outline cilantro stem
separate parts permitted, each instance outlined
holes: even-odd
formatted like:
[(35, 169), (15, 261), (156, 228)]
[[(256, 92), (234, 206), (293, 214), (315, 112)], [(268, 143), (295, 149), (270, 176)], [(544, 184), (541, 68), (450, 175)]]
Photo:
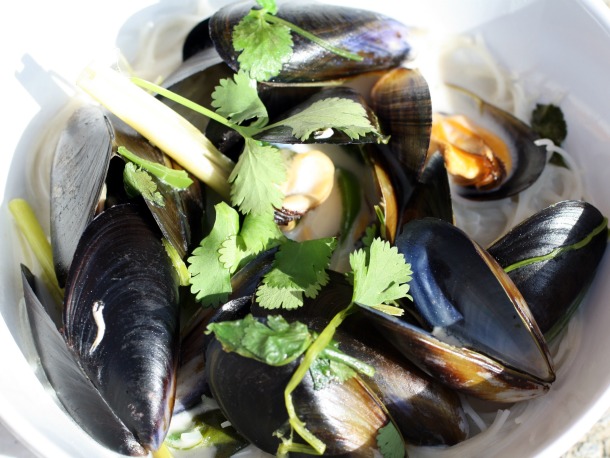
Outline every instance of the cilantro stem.
[(608, 219), (604, 218), (601, 224), (594, 228), (592, 232), (582, 239), (573, 244), (559, 247), (546, 254), (522, 260), (512, 264), (504, 268), (504, 272), (508, 273), (519, 268), (540, 262), (546, 261), (552, 259), (566, 251), (577, 250), (587, 245), (598, 234), (607, 229)]
[(53, 263), (52, 249), (43, 230), (32, 209), (28, 202), (23, 199), (14, 199), (9, 202), (9, 209), (21, 233), (23, 234), (36, 258), (40, 264), (42, 269), (42, 277), (57, 303), (63, 303), (63, 292), (58, 284)]
[(309, 443), (315, 452), (320, 455), (324, 453), (326, 445), (308, 430), (303, 422), (298, 417), (292, 399), (292, 393), (299, 385), (307, 373), (313, 362), (325, 349), (330, 343), (337, 329), (346, 318), (356, 310), (353, 301), (350, 305), (335, 315), (307, 350), (300, 364), (297, 368), (287, 385), (284, 392), (285, 402), (289, 418), (289, 422), (293, 429), (308, 443)]
[(228, 200), (230, 196), (230, 188), (228, 178), (234, 166), (233, 162), (218, 151), (212, 143), (194, 126), (166, 105), (117, 72), (107, 67), (91, 65), (82, 72), (77, 81), (77, 85), (113, 113), (170, 156), (190, 172)]
[(131, 77), (131, 81), (142, 88), (152, 92), (155, 92), (175, 102), (200, 114), (216, 121), (231, 129), (236, 131), (244, 137), (249, 136), (244, 133), (243, 134), (240, 126), (233, 123), (219, 114), (176, 93), (150, 82), (137, 77)]
[(320, 354), (321, 358), (330, 360), (335, 362), (339, 362), (355, 370), (360, 373), (364, 374), (370, 377), (373, 377), (375, 373), (374, 367), (344, 353), (335, 350), (331, 347), (327, 347)]
[(326, 41), (301, 28), (300, 27), (281, 18), (271, 14), (264, 10), (258, 10), (262, 12), (260, 13), (267, 22), (285, 26), (294, 32), (313, 42), (327, 50), (344, 58), (356, 61), (362, 61), (363, 57), (359, 55), (338, 47), (331, 45)]

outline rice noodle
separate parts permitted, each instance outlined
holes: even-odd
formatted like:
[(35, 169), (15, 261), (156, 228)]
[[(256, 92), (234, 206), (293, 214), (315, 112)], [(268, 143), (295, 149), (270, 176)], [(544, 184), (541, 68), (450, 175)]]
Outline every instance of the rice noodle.
[[(421, 69), (430, 85), (434, 106), (442, 97), (444, 82), (456, 83), (476, 93), (487, 101), (509, 111), (522, 120), (528, 120), (539, 94), (529, 94), (519, 82), (519, 77), (500, 67), (479, 36), (425, 37), (424, 44), (427, 48), (413, 64)], [(546, 147), (549, 159), (553, 153), (560, 154), (569, 168), (548, 164), (541, 176), (533, 186), (516, 197), (490, 202), (473, 202), (454, 195), (454, 210), (456, 214), (456, 224), (484, 246), (505, 233), (516, 224), (537, 211), (560, 200), (585, 197), (579, 164), (570, 154), (547, 139), (537, 143)], [(526, 417), (535, 416), (543, 403), (552, 402), (552, 392), (538, 399), (509, 406), (487, 405), (464, 398), (463, 405), (473, 427), (473, 437), (453, 447), (408, 447), (409, 457), (435, 457), (483, 455), (490, 446), (497, 445), (498, 439), (520, 425)], [(130, 72), (147, 79), (157, 80), (165, 78), (180, 62), (179, 50), (186, 33), (203, 17), (206, 10), (205, 6), (191, 15), (167, 16), (145, 26), (140, 38), (137, 56), (129, 68)], [(54, 120), (41, 140), (41, 146), (29, 163), (28, 183), (36, 196), (34, 202), (45, 202), (47, 207), (39, 208), (42, 221), (48, 221), (49, 183), (49, 171), (58, 133), (80, 100), (75, 99), (74, 103), (64, 109)], [(569, 371), (580, 342), (581, 323), (578, 311), (551, 348), (559, 379)], [(250, 448), (239, 453), (239, 457), (270, 456)]]

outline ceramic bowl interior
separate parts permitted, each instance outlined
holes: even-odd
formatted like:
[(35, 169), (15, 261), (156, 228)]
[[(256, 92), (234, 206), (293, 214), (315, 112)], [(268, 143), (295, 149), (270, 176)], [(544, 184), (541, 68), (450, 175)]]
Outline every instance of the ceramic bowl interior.
[[(89, 437), (61, 410), (39, 367), (22, 299), (19, 263), (35, 264), (27, 250), (23, 251), (7, 206), (15, 196), (29, 199), (45, 225), (49, 226), (43, 203), (33, 199), (48, 182), (48, 176), (31, 176), (32, 162), (42, 160), (33, 154), (44, 141), (40, 133), (73, 93), (73, 81), (90, 60), (118, 46), (130, 60), (135, 57), (139, 34), (157, 19), (185, 13), (205, 15), (226, 2), (221, 0), (155, 2), (146, 0), (91, 2), (74, 0), (14, 2), (10, 13), (0, 16), (1, 57), (0, 86), (3, 90), (2, 121), (4, 166), (0, 168), (0, 350), (3, 369), (0, 373), (0, 417), (35, 453), (49, 457), (112, 456)], [(607, 76), (610, 70), (610, 14), (601, 0), (516, 0), (501, 2), (431, 0), (423, 2), (412, 0), (402, 2), (353, 0), (341, 2), (364, 8), (374, 8), (418, 27), (431, 27), (446, 33), (474, 34), (483, 38), (497, 61), (514, 75), (526, 89), (538, 94), (540, 86), (556, 91), (570, 128), (564, 148), (574, 153), (584, 173), (587, 196), (606, 215), (610, 215), (610, 150), (610, 93), (607, 88)], [(558, 456), (585, 433), (610, 405), (610, 363), (606, 349), (610, 347), (610, 281), (610, 259), (607, 255), (576, 319), (579, 332), (572, 365), (558, 373), (558, 379), (546, 397), (507, 434), (498, 436), (486, 456)], [(176, 40), (163, 46), (177, 46), (184, 33), (177, 31)]]

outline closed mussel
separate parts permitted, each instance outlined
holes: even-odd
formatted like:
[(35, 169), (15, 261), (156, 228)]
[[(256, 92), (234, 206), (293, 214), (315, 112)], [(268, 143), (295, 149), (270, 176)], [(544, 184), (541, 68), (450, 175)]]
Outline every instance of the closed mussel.
[[(409, 30), (404, 24), (378, 13), (348, 7), (320, 4), (312, 8), (310, 4), (305, 2), (285, 2), (278, 5), (277, 16), (306, 30), (331, 45), (359, 55), (363, 60), (350, 60), (331, 52), (308, 39), (293, 32), (293, 54), (283, 66), (279, 75), (270, 80), (282, 82), (297, 82), (329, 80), (376, 70), (387, 69), (398, 65), (410, 56), (412, 46), (409, 41)], [(234, 27), (256, 4), (252, 1), (234, 3), (220, 9), (210, 18), (210, 35), (218, 52), (226, 63), (236, 71), (239, 69), (238, 56), (232, 41)]]
[[(385, 406), (401, 434), (409, 444), (426, 445), (451, 445), (466, 439), (468, 432), (468, 426), (457, 394), (424, 373), (390, 345), (363, 314), (355, 314), (346, 320), (335, 333), (333, 338), (338, 344), (338, 350), (375, 368), (374, 375), (360, 374), (363, 380)], [(320, 332), (334, 316), (350, 304), (352, 293), (352, 285), (346, 280), (345, 276), (329, 270), (330, 282), (323, 287), (315, 299), (307, 298), (302, 308), (290, 311), (283, 311), (283, 315), (290, 321), (297, 321), (307, 324), (310, 329)], [(252, 314), (264, 316), (275, 313), (253, 304)]]
[[(275, 453), (282, 441), (273, 433), (282, 432), (288, 438), (290, 433), (284, 395), (284, 390), (301, 359), (283, 366), (272, 366), (225, 350), (215, 338), (208, 346), (206, 354), (206, 375), (213, 395), (227, 418), (239, 433), (258, 447), (269, 453)], [(391, 431), (391, 436), (399, 435), (383, 406), (360, 378), (356, 376), (340, 383), (330, 383), (317, 390), (309, 372), (292, 394), (294, 407), (300, 419), (306, 424), (308, 429), (326, 445), (325, 456), (375, 457), (380, 454), (381, 437)], [(302, 453), (291, 453), (290, 456), (310, 456)]]
[[(161, 234), (145, 206), (134, 204), (115, 205), (101, 213), (88, 227), (80, 240), (67, 281), (64, 312), (64, 334), (67, 344), (88, 378), (114, 413), (134, 436), (144, 449), (152, 451), (158, 449), (164, 438), (172, 411), (178, 346), (178, 280), (170, 260), (161, 242)], [(95, 416), (98, 412), (92, 411), (88, 415)]]
[(606, 248), (608, 235), (607, 220), (593, 205), (583, 201), (562, 201), (538, 212), (518, 225), (488, 248), (489, 252), (507, 272), (525, 299), (540, 329), (548, 339), (552, 339), (564, 326), (580, 302), (593, 278)]

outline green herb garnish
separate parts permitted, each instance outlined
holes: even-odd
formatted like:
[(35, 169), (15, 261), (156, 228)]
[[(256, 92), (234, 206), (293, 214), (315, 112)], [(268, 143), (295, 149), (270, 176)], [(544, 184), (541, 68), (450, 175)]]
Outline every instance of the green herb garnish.
[[(291, 363), (301, 356), (309, 347), (317, 336), (304, 324), (297, 321), (289, 324), (281, 315), (269, 315), (264, 322), (259, 320), (248, 314), (244, 319), (212, 323), (207, 326), (206, 334), (213, 333), (226, 352), (234, 352), (242, 356), (253, 359), (271, 366), (283, 366)], [(375, 370), (369, 365), (340, 351), (336, 342), (330, 341), (310, 368), (314, 383), (314, 389), (321, 389), (329, 383), (336, 381), (340, 382), (352, 377), (358, 372), (372, 376)]]
[(256, 0), (261, 9), (253, 9), (233, 28), (233, 45), (236, 51), (240, 52), (238, 59), (240, 70), (246, 71), (253, 80), (266, 81), (279, 74), (283, 65), (291, 59), (293, 52), (292, 32), (297, 33), (333, 53), (350, 60), (363, 61), (362, 56), (331, 45), (307, 31), (277, 16), (277, 6), (275, 0)]
[[(355, 139), (372, 132), (381, 140), (382, 136), (371, 123), (364, 108), (359, 104), (349, 99), (331, 98), (320, 100), (301, 112), (270, 125), (266, 125), (266, 113), (256, 101), (258, 97), (252, 90), (252, 81), (238, 73), (230, 80), (222, 80), (216, 91), (213, 103), (218, 111), (214, 112), (152, 83), (136, 78), (131, 78), (134, 83), (148, 90), (156, 92), (203, 115), (207, 116), (238, 132), (245, 140), (245, 147), (235, 167), (228, 178), (231, 188), (230, 194), (232, 204), (238, 207), (242, 213), (266, 214), (281, 206), (284, 194), (277, 188), (285, 179), (285, 167), (278, 148), (266, 142), (255, 140), (254, 136), (270, 128), (284, 125), (289, 126), (298, 138), (305, 141), (312, 133), (330, 128), (340, 130), (350, 137)], [(239, 116), (235, 112), (236, 104), (232, 99), (232, 91), (247, 93), (249, 98), (247, 115)], [(249, 126), (241, 126), (242, 122), (253, 117), (257, 120)], [(231, 120), (219, 114), (224, 113), (231, 116)]]
[(277, 226), (273, 221), (272, 215), (259, 216), (255, 215), (246, 216), (240, 230), (240, 220), (238, 212), (225, 203), (220, 203), (215, 206), (216, 215), (214, 225), (210, 232), (201, 242), (188, 259), (191, 287), (191, 291), (204, 306), (215, 306), (225, 301), (232, 290), (231, 285), (231, 275), (240, 267), (246, 264), (252, 257), (261, 252), (267, 250), (281, 242), (284, 238)]
[(530, 123), (533, 130), (542, 138), (547, 138), (553, 141), (553, 143), (559, 146), (565, 139), (567, 135), (567, 125), (563, 114), (560, 108), (553, 104), (537, 104), (535, 109), (533, 110)]
[(193, 182), (189, 177), (186, 171), (173, 169), (158, 163), (141, 158), (122, 146), (118, 146), (117, 152), (123, 157), (143, 170), (155, 176), (164, 183), (176, 189), (180, 189), (180, 190), (188, 188)]
[(384, 458), (403, 458), (405, 455), (405, 451), (404, 442), (394, 423), (390, 422), (386, 425), (378, 430), (377, 443), (383, 457)]
[(329, 265), (332, 254), (336, 246), (335, 238), (326, 238), (299, 242), (288, 240), (280, 246), (279, 250), (275, 257), (273, 269), (264, 276), (262, 283), (256, 291), (256, 300), (263, 308), (272, 309), (283, 308), (288, 310), (301, 307), (304, 302), (304, 296), (311, 298), (316, 297), (321, 287), (327, 284), (329, 278), (326, 270)]
[(150, 174), (138, 167), (133, 162), (128, 162), (125, 166), (123, 173), (124, 186), (128, 196), (133, 197), (140, 195), (147, 201), (157, 206), (161, 207), (165, 206), (164, 198), (157, 189), (157, 185), (153, 180)]

